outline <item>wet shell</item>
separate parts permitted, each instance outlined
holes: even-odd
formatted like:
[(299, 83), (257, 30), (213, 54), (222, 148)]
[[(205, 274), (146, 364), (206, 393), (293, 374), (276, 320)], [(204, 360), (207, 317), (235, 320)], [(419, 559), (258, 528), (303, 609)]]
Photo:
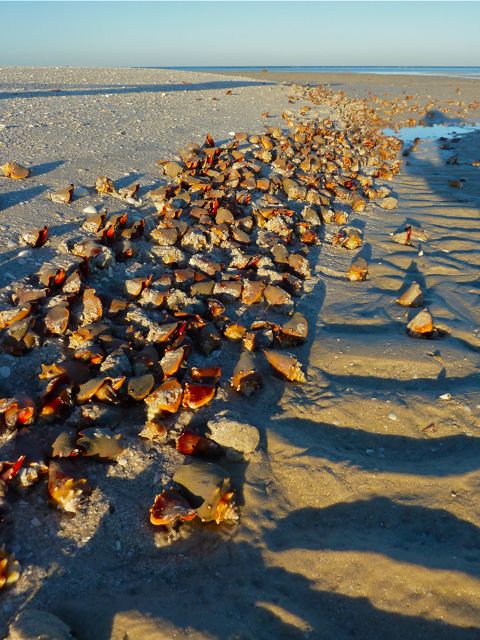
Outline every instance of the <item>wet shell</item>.
[(289, 381), (306, 382), (305, 376), (301, 369), (301, 366), (297, 359), (293, 355), (273, 350), (264, 350), (264, 354), (267, 360), (274, 370)]
[(206, 405), (211, 402), (215, 395), (215, 386), (202, 384), (186, 383), (183, 396), (182, 405), (187, 408), (194, 409), (198, 409)]
[(5, 177), (10, 178), (15, 180), (27, 178), (30, 174), (30, 170), (17, 163), (13, 162), (9, 162), (0, 167), (0, 169)]
[(231, 385), (234, 390), (246, 396), (250, 396), (257, 390), (262, 387), (262, 379), (256, 367), (253, 354), (248, 351), (243, 351), (235, 368), (231, 381)]
[(413, 282), (403, 294), (396, 300), (398, 304), (403, 305), (401, 306), (418, 307), (423, 304), (423, 293), (421, 288), (417, 282)]
[(149, 420), (164, 412), (171, 413), (176, 413), (179, 409), (181, 404), (183, 391), (182, 387), (176, 379), (171, 379), (164, 382), (145, 398), (145, 402), (147, 406), (147, 415)]
[(189, 521), (196, 517), (197, 513), (185, 498), (177, 492), (170, 489), (164, 489), (161, 494), (157, 495), (154, 503), (150, 510), (150, 521), (152, 525), (160, 526), (173, 527), (178, 521)]

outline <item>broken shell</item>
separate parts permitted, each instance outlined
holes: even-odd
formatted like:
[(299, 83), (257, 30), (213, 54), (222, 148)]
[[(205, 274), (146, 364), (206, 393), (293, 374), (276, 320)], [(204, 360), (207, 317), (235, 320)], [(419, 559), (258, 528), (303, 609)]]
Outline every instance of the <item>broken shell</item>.
[(67, 303), (61, 303), (49, 309), (45, 317), (45, 326), (50, 333), (56, 335), (63, 335), (67, 329), (70, 316)]
[(186, 490), (189, 503), (196, 509), (197, 514), (202, 521), (207, 522), (214, 521), (218, 524), (225, 520), (234, 520), (239, 519), (233, 503), (234, 495), (230, 488), (231, 484), (229, 476), (221, 467), (209, 462), (192, 460), (191, 462), (180, 467), (173, 476), (173, 481)]
[(149, 394), (153, 387), (155, 381), (153, 375), (149, 374), (144, 375), (129, 379), (128, 386), (128, 395), (135, 400), (139, 401), (144, 399)]
[(360, 257), (353, 261), (347, 271), (347, 278), (351, 281), (363, 281), (367, 279), (368, 273), (368, 265), (365, 259)]
[(267, 360), (274, 370), (289, 381), (306, 382), (305, 376), (301, 369), (301, 366), (297, 359), (292, 355), (273, 350), (264, 349), (264, 354)]
[(185, 357), (185, 347), (180, 347), (171, 351), (167, 351), (162, 358), (159, 363), (161, 369), (165, 378), (175, 375), (178, 371)]
[(254, 357), (252, 353), (248, 351), (243, 351), (235, 368), (231, 382), (231, 385), (234, 390), (246, 396), (250, 396), (256, 390), (262, 387), (262, 379), (256, 367)]
[(55, 192), (50, 193), (49, 196), (50, 200), (55, 203), (61, 203), (68, 204), (72, 201), (74, 189), (74, 185), (70, 184), (69, 186), (65, 188)]
[(101, 459), (115, 460), (123, 451), (123, 447), (119, 444), (120, 434), (115, 434), (107, 428), (100, 428), (95, 427), (83, 430), (79, 433), (80, 437), (78, 438), (77, 443), (81, 450), (83, 456), (95, 456)]
[(423, 293), (421, 288), (419, 284), (414, 281), (409, 287), (396, 301), (399, 304), (403, 306), (416, 307), (420, 307), (423, 303)]
[(68, 431), (62, 431), (57, 437), (52, 444), (52, 457), (73, 457), (79, 454), (79, 450), (76, 445), (76, 433), (73, 429)]
[(204, 457), (217, 457), (223, 453), (223, 448), (211, 439), (207, 437), (198, 434), (188, 429), (184, 429), (177, 440), (175, 449), (184, 455), (188, 455)]
[(20, 576), (21, 568), (19, 562), (15, 558), (14, 554), (8, 553), (4, 545), (0, 547), (0, 589), (10, 585), (17, 581)]
[(191, 383), (186, 383), (185, 385), (182, 403), (184, 407), (192, 409), (198, 409), (211, 402), (215, 395), (215, 386)]
[(13, 324), (18, 321), (22, 320), (28, 316), (31, 312), (32, 308), (31, 304), (27, 303), (17, 307), (0, 312), (0, 330), (5, 328)]
[(148, 420), (153, 419), (163, 412), (172, 413), (176, 413), (180, 407), (183, 391), (182, 387), (176, 379), (169, 379), (164, 382), (145, 398), (145, 402), (147, 406), (147, 416)]
[(196, 517), (197, 513), (185, 498), (177, 492), (170, 489), (164, 489), (161, 494), (158, 494), (153, 505), (150, 509), (150, 521), (153, 525), (160, 526), (173, 527), (179, 521), (189, 521)]
[(78, 509), (83, 491), (82, 487), (87, 483), (85, 479), (75, 480), (64, 472), (58, 463), (51, 461), (49, 465), (48, 474), (48, 492), (52, 500), (57, 504), (57, 508), (69, 513), (76, 513)]
[(192, 367), (190, 370), (190, 376), (192, 380), (196, 381), (200, 381), (211, 380), (217, 382), (220, 378), (222, 374), (222, 370), (220, 366), (213, 366), (207, 367)]
[(31, 232), (27, 232), (21, 235), (21, 239), (23, 242), (34, 248), (38, 248), (42, 246), (47, 242), (48, 236), (48, 227), (46, 224), (42, 229)]
[(117, 192), (113, 182), (107, 177), (103, 176), (96, 179), (95, 185), (96, 191), (100, 194), (111, 194)]
[(16, 180), (25, 178), (29, 176), (30, 170), (17, 163), (13, 162), (8, 162), (0, 167), (0, 169), (3, 173), (5, 177), (10, 178)]
[(259, 281), (255, 281), (245, 280), (243, 284), (242, 295), (241, 299), (243, 303), (249, 305), (253, 304), (258, 303), (262, 300), (263, 296), (263, 292), (266, 286), (263, 282)]
[(282, 325), (278, 332), (278, 338), (282, 347), (288, 347), (303, 343), (306, 339), (308, 335), (308, 323), (305, 317), (300, 312), (295, 312), (291, 319)]
[(418, 313), (407, 325), (407, 332), (411, 335), (422, 335), (431, 334), (434, 329), (433, 322), (433, 318), (429, 311), (425, 308)]
[(229, 324), (225, 327), (223, 331), (223, 335), (227, 338), (234, 341), (238, 341), (242, 340), (246, 333), (246, 328), (238, 322), (234, 322)]

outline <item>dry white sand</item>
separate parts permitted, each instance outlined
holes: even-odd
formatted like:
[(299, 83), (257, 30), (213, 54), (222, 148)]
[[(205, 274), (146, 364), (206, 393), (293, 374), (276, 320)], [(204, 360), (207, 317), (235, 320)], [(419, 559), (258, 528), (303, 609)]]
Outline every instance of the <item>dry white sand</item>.
[[(362, 228), (366, 239), (362, 252), (370, 263), (371, 279), (353, 284), (342, 277), (353, 256), (325, 244), (319, 248), (311, 290), (298, 307), (309, 318), (311, 338), (298, 354), (307, 365), (308, 384), (296, 388), (275, 380), (251, 401), (233, 400), (231, 410), (261, 432), (261, 448), (246, 464), (230, 465), (243, 499), (240, 524), (232, 529), (184, 525), (180, 540), (167, 547), (163, 535), (146, 526), (146, 508), (160, 477), (179, 462), (171, 452), (149, 450), (141, 443), (113, 468), (96, 467), (98, 485), (87, 510), (69, 521), (55, 512), (45, 512), (43, 494), (14, 505), (22, 525), (38, 514), (41, 524), (16, 533), (16, 553), (26, 568), (17, 586), (1, 594), (0, 609), (4, 624), (27, 599), (29, 605), (58, 613), (80, 639), (201, 638), (269, 639), (274, 638), (407, 638), (469, 640), (479, 637), (480, 508), (478, 504), (480, 436), (479, 347), (479, 168), (470, 166), (473, 159), (480, 159), (480, 136), (473, 133), (443, 152), (435, 141), (422, 143), (391, 185), (399, 196), (399, 208), (392, 213), (372, 205), (365, 214), (353, 214), (353, 223)], [(1, 122), (9, 127), (0, 132), (0, 157), (47, 167), (20, 186), (0, 181), (0, 214), (4, 240), (15, 240), (19, 227), (52, 223), (54, 233), (68, 233), (90, 196), (67, 207), (54, 207), (43, 200), (44, 190), (71, 181), (90, 186), (99, 173), (148, 185), (155, 182), (155, 160), (168, 156), (188, 140), (201, 140), (207, 130), (220, 140), (231, 130), (261, 131), (263, 111), (279, 114), (287, 105), (288, 89), (281, 86), (258, 86), (214, 76), (161, 71), (81, 70), (2, 70), (0, 90)], [(435, 321), (449, 328), (449, 336), (437, 341), (412, 340), (405, 333), (406, 313), (393, 302), (408, 279), (423, 283)], [(407, 220), (426, 230), (429, 240), (414, 248), (392, 244), (388, 235)], [(33, 268), (31, 262), (21, 263), (11, 246), (3, 247), (1, 281)], [(32, 82), (30, 98), (8, 95)], [(465, 177), (463, 190), (447, 186), (450, 177)], [(445, 165), (445, 159), (454, 152), (460, 157), (458, 166)], [(101, 86), (90, 95), (85, 95), (85, 84)], [(158, 83), (165, 85), (165, 96), (151, 88)], [(135, 91), (116, 90), (118, 86), (136, 85)], [(169, 78), (179, 90), (168, 91)], [(194, 82), (182, 91), (181, 80)], [(231, 81), (233, 96), (224, 95)]]

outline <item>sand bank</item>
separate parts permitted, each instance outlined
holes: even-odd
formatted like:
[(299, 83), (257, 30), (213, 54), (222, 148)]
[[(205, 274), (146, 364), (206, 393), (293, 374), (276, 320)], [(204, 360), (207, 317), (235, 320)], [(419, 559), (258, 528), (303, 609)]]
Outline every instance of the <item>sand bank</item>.
[[(297, 353), (306, 366), (307, 385), (293, 387), (273, 379), (254, 401), (235, 400), (229, 407), (241, 421), (259, 428), (261, 447), (245, 464), (230, 465), (242, 498), (238, 527), (184, 526), (181, 538), (171, 545), (145, 524), (145, 503), (179, 460), (163, 449), (137, 447), (119, 466), (94, 470), (99, 489), (91, 497), (88, 512), (69, 521), (46, 508), (39, 492), (35, 503), (19, 500), (14, 514), (23, 527), (37, 517), (28, 536), (17, 524), (15, 551), (25, 568), (19, 583), (0, 597), (4, 625), (24, 603), (58, 614), (80, 639), (201, 638), (420, 638), (471, 639), (478, 637), (480, 520), (478, 501), (480, 431), (478, 266), (479, 169), (470, 163), (480, 157), (480, 135), (472, 134), (442, 150), (437, 141), (422, 142), (390, 184), (399, 199), (398, 210), (386, 211), (373, 204), (364, 213), (352, 214), (349, 221), (365, 235), (361, 253), (370, 263), (370, 280), (351, 284), (343, 277), (353, 255), (323, 242), (318, 249), (309, 294), (297, 305), (310, 321), (310, 339)], [(201, 140), (207, 130), (221, 140), (231, 130), (261, 131), (263, 111), (276, 116), (286, 108), (296, 109), (304, 103), (288, 104), (291, 89), (281, 86), (248, 85), (246, 80), (158, 71), (80, 70), (52, 71), (3, 70), (0, 97), (3, 101), (0, 151), (48, 172), (35, 171), (22, 189), (36, 189), (19, 198), (17, 188), (1, 181), (0, 202), (4, 241), (14, 240), (20, 228), (53, 224), (58, 242), (71, 231), (89, 197), (57, 210), (42, 198), (47, 189), (72, 181), (90, 185), (99, 172), (131, 182), (139, 179), (145, 191), (157, 181), (155, 162), (191, 140)], [(394, 301), (406, 283), (413, 279), (425, 287), (427, 303), (437, 323), (444, 325), (449, 335), (439, 341), (411, 340), (405, 332), (406, 314)], [(4, 248), (3, 284), (33, 269), (33, 257), (26, 264), (8, 244)], [(389, 234), (406, 223), (424, 228), (428, 240), (412, 247), (392, 243)], [(390, 81), (377, 76), (374, 92), (391, 91)], [(453, 93), (460, 80), (440, 80), (446, 94)], [(36, 83), (25, 97), (15, 94), (27, 81)], [(461, 189), (447, 185), (452, 178), (465, 180)], [(420, 79), (433, 92), (438, 79)], [(445, 164), (452, 154), (458, 155), (458, 165)], [(156, 92), (157, 83), (178, 88)], [(183, 79), (199, 87), (181, 89)], [(325, 105), (320, 112), (339, 116)], [(11, 392), (12, 379), (1, 382)]]

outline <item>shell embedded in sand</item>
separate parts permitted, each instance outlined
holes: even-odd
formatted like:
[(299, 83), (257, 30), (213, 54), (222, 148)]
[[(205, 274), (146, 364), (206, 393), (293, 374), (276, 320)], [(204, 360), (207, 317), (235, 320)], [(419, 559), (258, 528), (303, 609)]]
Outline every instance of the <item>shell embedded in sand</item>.
[(434, 329), (433, 318), (429, 311), (425, 308), (418, 313), (407, 325), (407, 330), (409, 334), (419, 334), (423, 335), (432, 333)]
[(306, 382), (305, 376), (301, 369), (301, 366), (297, 359), (293, 355), (274, 350), (265, 349), (264, 354), (267, 360), (274, 370), (276, 371), (289, 381)]
[(46, 224), (42, 229), (24, 233), (22, 234), (21, 239), (24, 243), (29, 245), (34, 248), (38, 248), (42, 246), (47, 242), (49, 230)]
[(363, 281), (367, 279), (368, 273), (368, 264), (365, 259), (360, 257), (353, 262), (348, 269), (346, 274), (348, 279), (353, 282), (354, 281)]
[(72, 201), (73, 197), (74, 190), (74, 186), (75, 185), (71, 184), (66, 187), (58, 191), (50, 193), (49, 196), (50, 200), (55, 203), (59, 203), (68, 204)]
[(403, 306), (416, 307), (420, 307), (423, 303), (423, 293), (421, 288), (419, 284), (414, 281), (409, 287), (396, 301), (399, 304)]
[(16, 180), (27, 178), (30, 174), (30, 170), (17, 163), (13, 162), (8, 162), (0, 167), (0, 169), (5, 177)]

